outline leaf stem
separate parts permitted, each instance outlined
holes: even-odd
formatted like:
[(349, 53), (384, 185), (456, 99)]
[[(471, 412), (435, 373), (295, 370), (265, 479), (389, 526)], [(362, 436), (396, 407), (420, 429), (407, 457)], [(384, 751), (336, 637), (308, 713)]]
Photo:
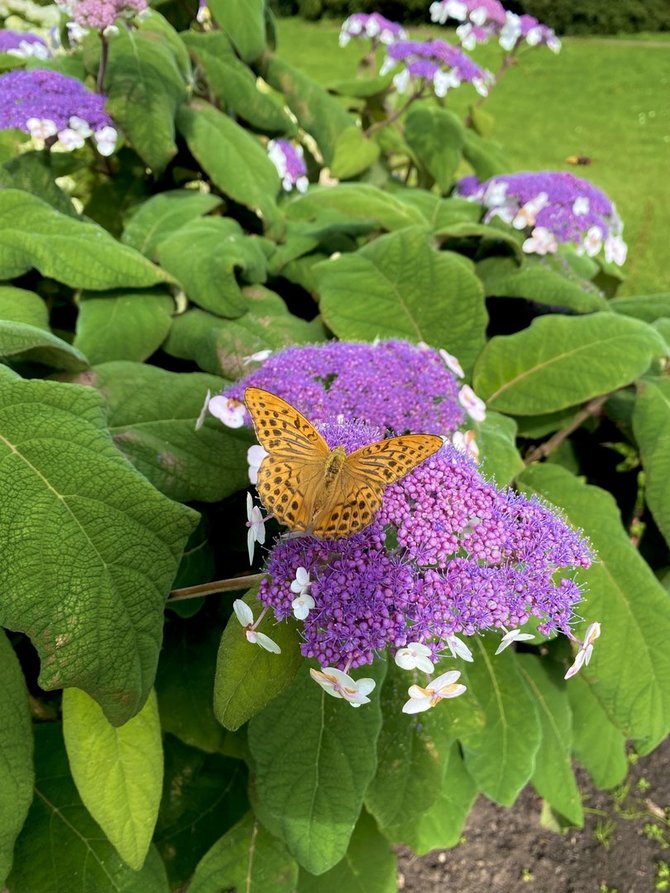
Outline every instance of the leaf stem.
[(168, 597), (168, 602), (172, 602), (190, 599), (218, 593), (247, 589), (259, 584), (266, 574), (252, 574), (250, 575), (240, 576), (173, 590)]
[(568, 425), (554, 434), (546, 441), (528, 452), (524, 460), (526, 466), (547, 457), (572, 433), (584, 423), (588, 418), (598, 415), (604, 404), (612, 393), (607, 393), (593, 399), (587, 403), (581, 411), (576, 414)]
[(364, 135), (368, 137), (377, 130), (390, 125), (396, 121), (416, 99), (420, 98), (422, 94), (422, 88), (410, 95), (405, 103), (400, 106), (386, 118), (373, 123), (368, 128), (363, 131)]

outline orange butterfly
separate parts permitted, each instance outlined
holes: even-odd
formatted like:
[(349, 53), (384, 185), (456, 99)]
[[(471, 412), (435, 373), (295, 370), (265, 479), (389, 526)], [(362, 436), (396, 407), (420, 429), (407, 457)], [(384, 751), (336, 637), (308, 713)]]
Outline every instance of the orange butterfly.
[(265, 508), (291, 530), (311, 534), (320, 539), (343, 538), (362, 530), (372, 522), (381, 505), (384, 489), (404, 476), (443, 445), (443, 439), (437, 435), (415, 434), (394, 437), (376, 442), (348, 454), (342, 445), (331, 450), (317, 429), (289, 403), (266, 390), (250, 387), (245, 390), (244, 400), (252, 418), (259, 442), (268, 453), (259, 467), (257, 489)]

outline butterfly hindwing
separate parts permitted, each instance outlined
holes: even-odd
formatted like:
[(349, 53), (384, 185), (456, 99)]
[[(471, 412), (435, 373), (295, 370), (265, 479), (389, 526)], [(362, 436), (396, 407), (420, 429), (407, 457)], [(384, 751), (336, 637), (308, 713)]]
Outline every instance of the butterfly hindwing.
[(325, 460), (330, 451), (325, 441), (313, 425), (300, 413), (284, 400), (259, 388), (249, 387), (245, 390), (244, 399), (251, 416), (259, 442), (271, 456), (292, 461), (302, 459), (312, 461), (319, 457)]
[(320, 539), (336, 539), (355, 534), (369, 525), (380, 508), (384, 487), (373, 481), (368, 481), (348, 472), (345, 462), (328, 501), (317, 514), (314, 520), (313, 534)]
[(293, 530), (308, 531), (313, 513), (314, 496), (323, 477), (323, 462), (319, 460), (309, 463), (278, 459), (268, 455), (263, 461), (258, 471), (257, 490), (263, 505), (281, 522)]

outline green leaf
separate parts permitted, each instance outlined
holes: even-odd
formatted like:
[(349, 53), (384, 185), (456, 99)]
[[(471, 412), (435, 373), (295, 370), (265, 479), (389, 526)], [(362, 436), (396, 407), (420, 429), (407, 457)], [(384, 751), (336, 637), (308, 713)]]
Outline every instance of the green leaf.
[(4, 632), (0, 630), (0, 672), (3, 681), (0, 687), (0, 715), (2, 719), (0, 726), (0, 882), (3, 886), (12, 864), (15, 841), (23, 825), (33, 798), (33, 739), (27, 689), (20, 664)]
[[(248, 642), (234, 612), (230, 617), (221, 639), (218, 653), (214, 686), (214, 712), (219, 722), (228, 729), (236, 730), (275, 699), (290, 685), (303, 662), (300, 651), (296, 625), (292, 620), (275, 625), (267, 617), (258, 629), (271, 637), (281, 648), (281, 654), (271, 653), (257, 645)], [(242, 598), (257, 616), (261, 609), (255, 589)]]
[(213, 17), (235, 47), (240, 57), (246, 62), (251, 62), (257, 59), (264, 52), (266, 40), (265, 31), (265, 0), (210, 0), (209, 4)]
[(172, 53), (184, 83), (189, 84), (193, 82), (193, 72), (188, 51), (183, 40), (183, 33), (178, 33), (164, 16), (154, 9), (149, 8), (143, 14), (138, 24), (139, 29), (143, 34), (152, 36), (158, 42), (168, 46)]
[(35, 151), (22, 154), (8, 162), (0, 168), (0, 185), (23, 190), (36, 196), (47, 203), (59, 212), (76, 219), (79, 217), (70, 198), (55, 182), (55, 173), (53, 167), (53, 159), (48, 151)]
[(190, 151), (219, 189), (234, 200), (272, 220), (278, 215), (275, 200), (280, 184), (277, 171), (258, 141), (239, 125), (204, 100), (195, 99), (188, 105), (182, 105), (177, 116), (177, 125), (188, 145)]
[(331, 174), (338, 179), (347, 179), (355, 177), (362, 173), (374, 163), (379, 156), (380, 150), (378, 144), (366, 138), (358, 126), (350, 126), (343, 129), (336, 139), (331, 167)]
[(172, 889), (185, 889), (199, 861), (220, 836), (237, 822), (249, 808), (246, 792), (248, 780), (243, 762), (215, 754), (207, 754), (183, 744), (170, 735), (164, 738), (165, 760), (164, 790), (155, 835), (155, 843), (165, 862)]
[(608, 310), (611, 306), (594, 285), (571, 272), (570, 268), (563, 258), (546, 258), (526, 257), (520, 266), (511, 258), (486, 258), (477, 265), (477, 275), (481, 278), (487, 296), (522, 298), (553, 307), (563, 307), (578, 313), (588, 313), (599, 310)]
[(156, 249), (160, 242), (188, 223), (208, 213), (221, 205), (221, 199), (217, 196), (189, 190), (171, 190), (154, 195), (141, 205), (127, 223), (122, 236), (122, 241), (151, 259), (155, 258)]
[(479, 282), (464, 264), (461, 256), (435, 251), (424, 227), (413, 227), (378, 238), (357, 251), (320, 264), (317, 270), (321, 297), (320, 308), (325, 322), (339, 338), (371, 341), (376, 337), (408, 338), (413, 341), (422, 341), (443, 347), (459, 358), (465, 369), (471, 366), (484, 343), (487, 315)]
[(315, 82), (299, 70), (273, 55), (268, 55), (260, 72), (271, 87), (282, 93), (289, 108), (297, 119), (301, 127), (315, 139), (326, 165), (331, 165), (334, 159), (338, 138), (343, 131), (357, 124), (352, 116), (347, 113), (339, 102)]
[(18, 381), (0, 383), (0, 524), (6, 561), (0, 564), (0, 589), (5, 593), (0, 610), (0, 624), (29, 635), (41, 658), (40, 686), (46, 690), (78, 686), (99, 701), (110, 721), (120, 725), (140, 710), (152, 686), (161, 640), (164, 602), (187, 537), (195, 522), (195, 513), (165, 498), (134, 470), (114, 446), (106, 429), (101, 398), (90, 389), (48, 381)]
[(119, 287), (145, 287), (170, 280), (168, 276), (132, 249), (119, 243), (102, 228), (94, 224), (76, 220), (59, 213), (38, 198), (20, 190), (6, 189), (0, 191), (0, 278), (11, 279), (22, 275), (34, 267), (44, 276), (52, 278), (73, 288), (108, 289)]
[(121, 127), (127, 139), (143, 160), (156, 173), (161, 173), (177, 152), (174, 121), (177, 110), (186, 95), (186, 86), (174, 55), (163, 35), (153, 31), (131, 30), (124, 28), (110, 41), (109, 61), (105, 80), (108, 111)]
[(479, 706), (483, 716), (483, 726), (479, 729), (467, 730), (460, 736), (466, 768), (480, 790), (497, 803), (508, 806), (512, 805), (521, 790), (530, 779), (535, 769), (535, 760), (541, 741), (541, 731), (535, 703), (525, 686), (513, 652), (507, 651), (493, 656), (493, 643), (475, 638), (475, 661), (462, 671), (468, 690), (463, 697)]
[(7, 883), (11, 893), (60, 893), (67, 890), (78, 893), (169, 893), (164, 865), (153, 846), (142, 869), (136, 872), (125, 864), (82, 804), (69, 771), (60, 724), (47, 723), (36, 726), (36, 773), (35, 796), (25, 826), (17, 842), (14, 866)]
[(40, 296), (31, 291), (7, 285), (0, 285), (0, 321), (10, 320), (48, 331), (49, 327), (49, 314), (47, 306)]
[(245, 235), (235, 220), (211, 217), (191, 221), (160, 242), (158, 246), (158, 256), (161, 266), (180, 282), (189, 298), (203, 309), (224, 317), (237, 318), (248, 309), (248, 301), (241, 292), (236, 276), (249, 283), (261, 283), (265, 281), (267, 264), (266, 257), (257, 238)]
[(443, 776), (437, 798), (431, 807), (418, 817), (386, 829), (385, 832), (392, 840), (406, 844), (418, 855), (423, 855), (434, 849), (455, 847), (460, 839), (469, 813), (477, 796), (477, 787), (465, 767), (458, 743), (454, 743), (449, 750), (443, 769)]
[(461, 243), (465, 240), (475, 238), (484, 240), (485, 239), (501, 243), (512, 249), (516, 256), (520, 258), (523, 253), (517, 236), (506, 227), (496, 225), (496, 220), (488, 224), (473, 222), (456, 222), (435, 229), (435, 238), (441, 246), (449, 245), (450, 241)]
[(195, 361), (201, 369), (216, 375), (222, 375), (233, 378), (246, 373), (242, 358), (265, 349), (277, 350), (292, 344), (313, 342), (323, 340), (324, 334), (317, 324), (307, 322), (289, 313), (283, 301), (275, 294), (263, 288), (243, 289), (251, 303), (249, 311), (237, 320), (224, 320), (198, 309), (191, 310), (175, 319), (164, 349), (173, 356)]
[(622, 733), (613, 725), (586, 679), (579, 675), (570, 680), (567, 690), (573, 717), (573, 748), (577, 759), (588, 772), (596, 787), (600, 789), (610, 789), (623, 782), (629, 769), (626, 753), (626, 740)]
[(478, 425), (476, 439), (480, 449), (481, 463), (479, 470), (486, 478), (495, 480), (498, 486), (508, 485), (525, 466), (516, 445), (517, 424), (513, 419), (491, 411), (487, 411), (486, 419)]
[(670, 293), (661, 294), (615, 298), (608, 302), (610, 308), (616, 312), (652, 323), (659, 319), (670, 317)]
[(393, 75), (390, 71), (388, 74), (382, 76), (367, 78), (356, 78), (339, 81), (332, 83), (328, 83), (327, 88), (329, 92), (349, 97), (365, 99), (381, 95), (387, 91), (391, 85), (393, 80)]
[(247, 893), (295, 893), (298, 867), (281, 842), (274, 837), (249, 814), (212, 846), (199, 863), (192, 881), (188, 888), (188, 893), (218, 893), (225, 889), (243, 890)]
[[(354, 709), (343, 700), (330, 697), (310, 678), (306, 665), (295, 679), (291, 687), (250, 721), (249, 743), (256, 770), (257, 813), (263, 824), (273, 826), (300, 864), (313, 874), (320, 874), (336, 865), (345, 855), (362, 806), (364, 793), (376, 769), (376, 741), (381, 725), (379, 700), (373, 696), (371, 702), (360, 709)], [(385, 666), (379, 662), (365, 672), (380, 682)]]
[[(585, 484), (558, 465), (546, 464), (529, 466), (518, 479), (519, 484), (560, 505), (570, 521), (583, 529), (590, 539), (597, 559), (589, 570), (579, 572), (579, 580), (585, 584), (589, 599), (581, 610), (586, 622), (598, 620), (602, 625), (602, 635), (596, 644), (591, 662), (580, 671), (611, 720), (626, 736), (637, 739), (637, 749), (646, 754), (664, 738), (670, 725), (670, 653), (667, 646), (670, 635), (670, 605), (666, 592), (631, 543), (621, 523), (618, 507), (610, 494), (596, 487)], [(578, 635), (585, 630), (583, 626), (574, 632)]]
[(451, 111), (431, 105), (421, 105), (410, 110), (406, 116), (404, 136), (419, 162), (436, 182), (441, 192), (447, 192), (451, 188), (457, 168), (460, 162), (465, 139), (465, 132), (460, 118)]
[(627, 385), (645, 372), (654, 357), (661, 355), (664, 349), (663, 341), (651, 326), (636, 320), (606, 312), (579, 317), (546, 316), (535, 319), (529, 328), (510, 336), (498, 336), (491, 339), (479, 356), (474, 372), (473, 386), (476, 392), (491, 408), (501, 412), (528, 415), (553, 412)]
[(645, 495), (650, 510), (666, 541), (670, 543), (670, 382), (665, 378), (645, 379), (638, 383), (637, 392), (633, 415), (633, 431), (638, 444), (645, 473)]
[(307, 194), (297, 196), (284, 205), (287, 216), (291, 220), (307, 222), (318, 222), (323, 221), (327, 213), (329, 222), (340, 220), (370, 221), (389, 231), (426, 222), (421, 212), (387, 193), (369, 184), (355, 183), (353, 184), (342, 184), (332, 187), (311, 187)]
[(575, 779), (571, 762), (572, 734), (572, 716), (566, 690), (566, 683), (562, 680), (559, 668), (531, 654), (517, 654), (516, 660), (525, 681), (534, 699), (542, 732), (535, 768), (531, 781), (537, 792), (554, 810), (575, 826), (583, 826), (584, 819), (580, 792)]
[(98, 704), (83, 691), (67, 687), (63, 693), (63, 733), (71, 771), (81, 799), (91, 815), (98, 823), (123, 860), (136, 871), (142, 868), (151, 842), (162, 791), (163, 759), (160, 723), (155, 693), (151, 692), (141, 711), (122, 726), (116, 728), (109, 723)]
[(149, 358), (160, 346), (169, 332), (175, 307), (173, 298), (164, 292), (159, 291), (147, 292), (126, 290), (106, 293), (83, 294), (81, 298), (74, 342), (74, 346), (86, 354), (91, 364), (102, 363), (114, 360), (124, 360), (141, 362)]
[(98, 389), (107, 403), (109, 428), (116, 445), (144, 476), (156, 487), (172, 499), (184, 502), (197, 500), (217, 502), (248, 485), (246, 453), (254, 437), (248, 429), (230, 430), (212, 418), (197, 432), (194, 427), (209, 389), (214, 395), (228, 383), (224, 379), (199, 373), (176, 373), (147, 365), (119, 361), (98, 366), (81, 381)]
[(432, 230), (438, 230), (453, 226), (460, 223), (478, 223), (481, 216), (481, 207), (476, 203), (457, 198), (442, 198), (431, 192), (416, 188), (401, 189), (394, 193), (394, 198), (419, 210)]
[(465, 140), (462, 154), (472, 167), (476, 176), (482, 181), (502, 173), (509, 171), (509, 166), (503, 150), (499, 143), (482, 137), (469, 128), (465, 132)]
[(330, 870), (316, 877), (303, 870), (300, 874), (298, 886), (300, 893), (342, 893), (342, 891), (365, 891), (365, 893), (396, 893), (397, 869), (395, 856), (390, 847), (387, 839), (380, 834), (373, 819), (367, 812), (363, 811), (354, 831), (345, 857)]
[(38, 362), (59, 369), (70, 371), (79, 371), (88, 367), (88, 360), (81, 351), (49, 332), (35, 326), (19, 322), (0, 320), (0, 358), (16, 358), (26, 361)]

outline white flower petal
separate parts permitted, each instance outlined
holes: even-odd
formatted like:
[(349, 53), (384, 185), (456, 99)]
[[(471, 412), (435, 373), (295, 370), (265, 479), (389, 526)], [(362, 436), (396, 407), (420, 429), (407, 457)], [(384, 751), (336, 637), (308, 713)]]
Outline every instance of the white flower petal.
[(253, 623), (253, 613), (251, 608), (245, 602), (240, 599), (236, 599), (233, 603), (233, 609), (236, 616), (241, 625), (245, 627)]

